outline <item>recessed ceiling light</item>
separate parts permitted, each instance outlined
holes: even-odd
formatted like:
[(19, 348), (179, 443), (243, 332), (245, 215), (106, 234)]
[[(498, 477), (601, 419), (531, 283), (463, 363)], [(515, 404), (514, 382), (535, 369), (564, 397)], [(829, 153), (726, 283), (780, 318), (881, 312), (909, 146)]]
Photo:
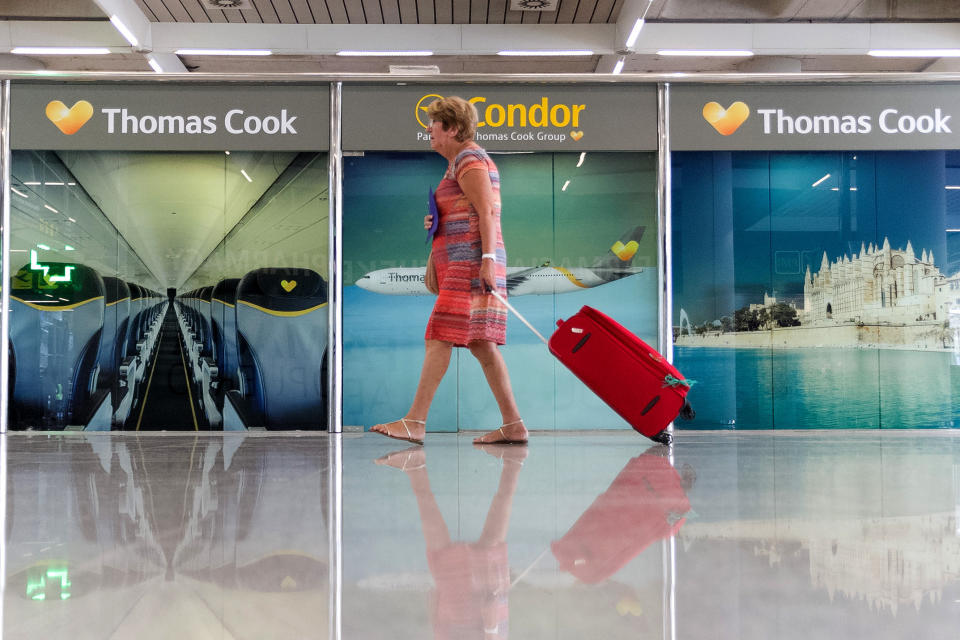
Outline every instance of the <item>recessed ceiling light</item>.
[(878, 49), (868, 51), (868, 56), (879, 57), (925, 57), (960, 57), (960, 49)]
[(497, 55), (506, 56), (590, 56), (595, 53), (591, 50), (543, 50), (539, 51), (531, 50), (503, 50), (498, 52)]
[(673, 50), (666, 49), (657, 51), (657, 55), (668, 56), (708, 57), (750, 57), (754, 55), (754, 51), (746, 50)]
[(632, 48), (635, 44), (637, 40), (641, 30), (645, 23), (644, 18), (640, 18), (636, 20), (636, 21), (625, 43), (627, 48)]
[(432, 56), (434, 51), (420, 50), (375, 51), (359, 50), (343, 50), (336, 53), (337, 56), (357, 56), (382, 57), (393, 56), (397, 57), (412, 56)]
[(129, 28), (122, 22), (116, 14), (110, 16), (110, 21), (115, 27), (133, 47), (139, 46), (139, 41)]
[(254, 49), (177, 49), (174, 53), (178, 55), (196, 55), (201, 56), (205, 55), (216, 56), (267, 56), (272, 55), (272, 50)]
[(101, 47), (16, 47), (11, 50), (12, 54), (35, 55), (103, 55), (111, 53), (109, 48)]

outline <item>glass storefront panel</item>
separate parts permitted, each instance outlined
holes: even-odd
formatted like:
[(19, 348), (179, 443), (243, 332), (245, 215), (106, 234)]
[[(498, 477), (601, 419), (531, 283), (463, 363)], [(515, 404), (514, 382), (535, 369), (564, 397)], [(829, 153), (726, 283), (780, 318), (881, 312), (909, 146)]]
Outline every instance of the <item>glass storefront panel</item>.
[[(315, 428), (325, 427), (326, 278), (327, 162), (326, 153), (230, 152), (14, 151), (12, 226), (14, 268), (11, 336), (14, 382), (10, 418), (11, 428), (162, 429)], [(273, 308), (277, 297), (284, 297), (283, 308)], [(176, 303), (167, 295), (176, 289)]]
[(840, 152), (680, 152), (673, 154), (674, 325), (676, 365), (698, 383), (689, 394), (698, 415), (692, 427), (783, 428), (898, 428), (951, 426), (954, 420), (955, 337), (950, 326), (950, 310), (959, 306), (949, 252), (951, 154), (940, 151), (848, 151)]
[[(568, 317), (585, 305), (596, 306), (650, 343), (657, 344), (656, 209), (655, 153), (537, 153), (491, 153), (501, 174), (502, 225), (508, 260), (508, 292), (514, 305), (543, 335), (550, 335), (557, 319)], [(422, 224), (430, 188), (435, 188), (445, 169), (445, 160), (434, 153), (397, 153), (377, 152), (344, 158), (344, 424), (368, 426), (404, 415), (414, 395), (423, 358), (423, 332), (435, 300), (421, 283), (429, 250)], [(519, 322), (510, 319), (507, 344), (502, 350), (521, 412), (529, 429), (627, 428), (624, 422), (551, 356), (542, 343)], [(469, 353), (458, 349), (436, 396), (429, 420), (430, 431), (494, 428), (501, 421), (480, 368)]]

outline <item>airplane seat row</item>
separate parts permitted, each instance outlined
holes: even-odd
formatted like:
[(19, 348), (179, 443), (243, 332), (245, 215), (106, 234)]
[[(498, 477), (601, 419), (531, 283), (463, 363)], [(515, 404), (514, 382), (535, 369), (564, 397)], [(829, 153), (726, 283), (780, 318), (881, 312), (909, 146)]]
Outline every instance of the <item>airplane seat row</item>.
[(93, 401), (98, 373), (96, 366), (104, 315), (104, 284), (98, 273), (89, 267), (59, 263), (49, 263), (39, 270), (25, 264), (12, 278), (10, 312), (10, 346), (16, 366), (12, 389), (9, 423), (12, 428), (32, 426), (54, 428), (77, 423), (87, 418)]
[(238, 360), (236, 340), (236, 324), (235, 303), (239, 278), (230, 278), (222, 280), (213, 287), (211, 297), (211, 322), (213, 341), (213, 349), (215, 353), (217, 365), (222, 380), (230, 381), (236, 380), (238, 365)]
[(212, 287), (204, 287), (179, 296), (177, 307), (185, 340), (197, 354), (209, 352), (210, 358), (192, 358), (193, 378), (199, 385), (208, 416), (221, 420), (224, 429), (255, 427), (316, 429), (325, 428), (326, 402), (327, 283), (324, 278), (310, 269), (284, 268), (260, 268), (247, 273), (243, 278), (222, 280)]
[[(64, 428), (72, 424), (89, 429), (109, 429), (124, 422), (134, 402), (133, 387), (142, 379), (146, 362), (155, 344), (161, 302), (159, 294), (114, 277), (102, 276), (92, 267), (73, 263), (48, 263), (43, 265), (26, 264), (11, 279), (11, 317), (9, 350), (14, 365), (11, 369), (10, 424), (12, 428)], [(137, 300), (132, 300), (131, 291), (137, 291)]]
[(100, 350), (98, 361), (102, 378), (112, 380), (118, 373), (120, 364), (126, 355), (127, 332), (129, 324), (130, 306), (130, 286), (124, 281), (118, 278), (109, 276), (102, 276), (105, 288), (105, 309), (115, 309), (115, 313), (105, 312)]

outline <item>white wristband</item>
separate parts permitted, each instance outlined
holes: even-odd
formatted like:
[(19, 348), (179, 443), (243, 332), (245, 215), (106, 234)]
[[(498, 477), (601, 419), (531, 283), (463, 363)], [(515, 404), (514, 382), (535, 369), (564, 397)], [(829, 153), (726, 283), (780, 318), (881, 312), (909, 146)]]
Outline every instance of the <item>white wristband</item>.
[(481, 255), (481, 260), (486, 259), (491, 259), (495, 261), (496, 261), (497, 257), (495, 253), (485, 253)]

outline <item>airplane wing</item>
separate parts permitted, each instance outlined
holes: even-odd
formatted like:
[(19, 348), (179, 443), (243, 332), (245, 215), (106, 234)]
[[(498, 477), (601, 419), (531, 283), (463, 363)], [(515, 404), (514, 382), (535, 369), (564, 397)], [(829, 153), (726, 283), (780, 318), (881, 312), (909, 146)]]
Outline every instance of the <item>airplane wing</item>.
[(549, 264), (548, 262), (547, 265), (532, 267), (508, 273), (506, 279), (506, 286), (508, 295), (512, 295), (514, 290), (520, 285), (528, 280), (531, 275)]

